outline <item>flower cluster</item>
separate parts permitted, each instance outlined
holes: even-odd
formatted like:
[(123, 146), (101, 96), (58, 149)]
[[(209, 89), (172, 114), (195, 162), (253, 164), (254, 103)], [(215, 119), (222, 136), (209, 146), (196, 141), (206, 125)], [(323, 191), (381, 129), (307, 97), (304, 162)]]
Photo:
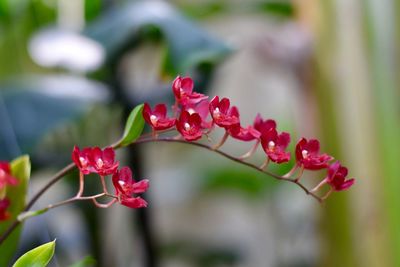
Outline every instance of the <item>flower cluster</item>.
[(6, 220), (8, 219), (10, 215), (7, 210), (10, 205), (10, 201), (6, 196), (6, 191), (8, 186), (14, 186), (18, 184), (18, 180), (14, 177), (11, 174), (11, 168), (9, 163), (8, 162), (0, 161), (0, 221)]
[[(260, 144), (266, 155), (266, 159), (260, 169), (265, 169), (270, 161), (279, 164), (289, 162), (292, 154), (286, 150), (291, 140), (289, 132), (278, 132), (276, 122), (270, 119), (264, 120), (259, 113), (254, 120), (253, 124), (243, 127), (240, 121), (240, 115), (237, 106), (232, 106), (229, 99), (216, 96), (209, 101), (207, 96), (193, 91), (195, 82), (189, 77), (178, 77), (173, 81), (172, 88), (175, 98), (175, 104), (172, 108), (174, 116), (168, 116), (166, 103), (157, 104), (153, 110), (147, 102), (144, 106), (143, 115), (146, 122), (152, 127), (153, 137), (157, 137), (160, 131), (172, 130), (176, 129), (184, 140), (190, 142), (198, 140), (209, 133), (217, 126), (224, 130), (225, 134), (220, 142), (213, 147), (215, 150), (222, 146), (228, 137), (247, 142), (255, 140), (255, 144), (251, 150), (239, 159), (242, 160), (252, 155)], [(288, 179), (293, 178), (296, 184), (305, 170), (316, 170), (327, 169), (327, 177), (315, 188), (311, 192), (315, 191), (323, 185), (327, 184), (332, 187), (327, 196), (333, 191), (341, 191), (347, 189), (354, 183), (354, 179), (346, 180), (347, 169), (341, 166), (339, 162), (331, 163), (333, 157), (324, 153), (320, 153), (320, 145), (318, 140), (302, 138), (296, 143), (295, 154), (296, 164), (290, 172), (282, 178)]]
[[(115, 152), (113, 148), (108, 147), (103, 150), (98, 147), (93, 147), (95, 148), (88, 147), (81, 150), (76, 146), (75, 146), (72, 153), (72, 160), (78, 168), (82, 176), (92, 173), (98, 174), (101, 178), (103, 186), (103, 193), (107, 196), (115, 197), (121, 204), (131, 208), (141, 208), (147, 206), (147, 202), (140, 197), (136, 197), (133, 195), (143, 193), (149, 188), (149, 181), (145, 179), (138, 182), (132, 179), (132, 172), (129, 167), (124, 167), (118, 170), (119, 162), (115, 160)], [(110, 195), (104, 182), (104, 177), (112, 174), (112, 180), (115, 190), (116, 196)], [(80, 194), (84, 191), (81, 187)]]

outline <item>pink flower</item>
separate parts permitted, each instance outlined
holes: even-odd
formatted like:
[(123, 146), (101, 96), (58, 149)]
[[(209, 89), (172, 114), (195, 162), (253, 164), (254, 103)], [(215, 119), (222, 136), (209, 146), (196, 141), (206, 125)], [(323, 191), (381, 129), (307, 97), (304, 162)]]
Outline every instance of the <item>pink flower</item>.
[(231, 136), (236, 139), (244, 141), (251, 141), (260, 138), (261, 134), (258, 130), (254, 129), (254, 127), (250, 125), (246, 128), (241, 127), (241, 125), (240, 124), (236, 124), (229, 127), (228, 131)]
[(215, 96), (211, 101), (209, 106), (210, 112), (214, 122), (219, 126), (221, 127), (228, 128), (232, 126), (232, 125), (239, 124), (239, 114), (237, 108), (235, 107), (230, 108), (230, 100), (226, 98), (221, 99), (221, 101), (219, 101), (219, 97)]
[(202, 126), (202, 120), (199, 114), (197, 113), (190, 114), (188, 111), (182, 111), (180, 117), (176, 122), (176, 125), (177, 129), (184, 138), (185, 140), (189, 141), (193, 141), (197, 140), (201, 138), (203, 134), (201, 124)]
[(79, 147), (75, 146), (72, 155), (72, 159), (81, 172), (86, 175), (90, 173), (97, 173), (102, 176), (110, 175), (116, 172), (117, 168), (118, 168), (119, 162), (115, 160), (115, 153), (113, 148), (109, 147), (102, 150), (98, 147), (91, 148), (87, 147), (80, 151)]
[(118, 199), (121, 204), (131, 208), (138, 208), (147, 207), (147, 202), (140, 197), (133, 197), (132, 194), (138, 194), (146, 192), (149, 186), (149, 180), (145, 179), (138, 182), (135, 182), (132, 177), (132, 172), (129, 167), (124, 167), (119, 171), (118, 171), (113, 175), (112, 180), (114, 186), (116, 190), (116, 194), (118, 197)]
[(270, 119), (266, 120), (263, 120), (260, 114), (257, 114), (257, 115), (254, 121), (253, 126), (256, 130), (258, 130), (261, 134), (266, 133), (271, 129), (274, 128), (275, 130), (277, 126), (275, 121)]
[(320, 145), (318, 140), (312, 139), (308, 141), (304, 137), (296, 144), (296, 159), (298, 164), (303, 166), (306, 169), (313, 170), (317, 170), (322, 169), (328, 167), (328, 162), (334, 158), (327, 154), (320, 154)]
[(335, 191), (339, 191), (346, 190), (351, 187), (354, 183), (356, 179), (351, 179), (345, 180), (346, 177), (348, 173), (348, 169), (345, 167), (341, 166), (340, 162), (336, 160), (336, 162), (330, 165), (328, 169), (328, 176), (324, 179)]
[(207, 121), (209, 116), (209, 102), (208, 100), (204, 100), (197, 104), (193, 104), (185, 106), (185, 110), (189, 112), (189, 114), (198, 113), (200, 116), (202, 120), (202, 122), (201, 127), (204, 129), (210, 129), (213, 125), (213, 120)]
[(282, 163), (290, 161), (290, 153), (285, 151), (287, 147), (290, 142), (290, 137), (289, 133), (282, 132), (279, 136), (275, 128), (272, 128), (266, 132), (264, 131), (261, 136), (261, 143), (263, 148), (270, 160), (277, 163)]
[(9, 208), (10, 202), (7, 198), (3, 198), (5, 199), (0, 200), (0, 222), (6, 220), (10, 217), (10, 215), (7, 211), (8, 206)]
[(196, 104), (208, 98), (209, 97), (199, 93), (193, 92), (194, 85), (193, 80), (189, 77), (183, 77), (178, 76), (173, 82), (172, 87), (173, 92), (175, 96), (176, 102), (184, 106), (190, 104)]
[(155, 106), (153, 111), (152, 112), (151, 108), (148, 103), (144, 104), (143, 112), (143, 116), (146, 122), (155, 130), (165, 130), (170, 128), (174, 126), (175, 124), (175, 119), (173, 118), (168, 118), (167, 115), (167, 109), (165, 104), (159, 104)]
[(0, 161), (0, 190), (8, 185), (12, 185), (13, 186), (18, 184), (18, 182), (17, 178), (16, 178), (11, 175), (11, 170), (10, 165), (9, 163), (4, 161)]

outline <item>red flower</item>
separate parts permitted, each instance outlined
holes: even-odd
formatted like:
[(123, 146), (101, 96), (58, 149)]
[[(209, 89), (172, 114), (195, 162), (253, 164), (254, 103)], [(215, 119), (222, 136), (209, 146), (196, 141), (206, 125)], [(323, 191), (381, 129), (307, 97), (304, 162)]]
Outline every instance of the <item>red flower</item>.
[(225, 98), (223, 98), (220, 102), (218, 96), (215, 96), (211, 101), (209, 106), (210, 112), (214, 122), (219, 126), (221, 127), (228, 128), (233, 125), (238, 124), (239, 124), (239, 114), (237, 108), (235, 107), (230, 108), (230, 103), (229, 99)]
[(143, 116), (146, 122), (155, 130), (165, 130), (170, 128), (174, 126), (175, 124), (175, 119), (173, 118), (167, 118), (167, 109), (165, 104), (159, 104), (155, 106), (153, 111), (152, 112), (151, 108), (148, 103), (144, 104), (143, 112)]
[(200, 102), (208, 98), (209, 97), (199, 93), (193, 92), (194, 85), (193, 80), (189, 77), (185, 77), (181, 78), (179, 75), (173, 82), (172, 89), (175, 96), (176, 102), (182, 104), (182, 105), (195, 104)]
[(236, 124), (232, 126), (228, 129), (229, 134), (233, 137), (233, 138), (244, 141), (253, 141), (251, 140), (259, 139), (261, 135), (261, 133), (252, 126), (248, 126), (247, 128), (243, 128), (240, 124)]
[(75, 146), (72, 154), (72, 158), (74, 162), (83, 174), (96, 173), (102, 176), (109, 175), (115, 173), (118, 167), (119, 163), (118, 161), (115, 161), (115, 153), (113, 148), (109, 147), (102, 150), (98, 147), (90, 148), (84, 148), (81, 152), (79, 147)]
[(203, 134), (201, 124), (202, 126), (202, 120), (199, 114), (197, 113), (190, 114), (188, 111), (182, 111), (180, 117), (176, 122), (176, 125), (177, 129), (184, 138), (185, 140), (189, 141), (193, 141), (197, 140), (201, 138)]
[(282, 163), (290, 161), (290, 153), (285, 151), (287, 147), (290, 142), (290, 137), (289, 133), (282, 132), (279, 136), (275, 128), (272, 128), (268, 131), (262, 133), (261, 139), (261, 143), (263, 148), (270, 160), (277, 163)]
[(8, 162), (0, 161), (0, 190), (6, 186), (9, 185), (16, 185), (18, 184), (18, 180), (15, 177), (11, 176), (11, 170), (10, 165)]
[(275, 121), (270, 119), (264, 121), (259, 113), (257, 115), (254, 121), (253, 126), (256, 130), (258, 130), (261, 134), (266, 133), (271, 129), (274, 128), (278, 127), (277, 126)]
[(330, 165), (328, 169), (328, 175), (324, 180), (336, 191), (340, 191), (345, 190), (349, 188), (354, 184), (355, 180), (356, 179), (351, 179), (345, 180), (346, 177), (348, 173), (348, 169), (345, 167), (341, 166), (340, 162), (336, 160), (336, 162)]
[(119, 163), (118, 161), (115, 161), (115, 153), (113, 148), (109, 147), (108, 147), (103, 150), (102, 150), (98, 147), (94, 147), (92, 151), (91, 158), (92, 163), (94, 167), (94, 168), (99, 175), (104, 176), (110, 175), (115, 173), (117, 170)]
[(112, 180), (114, 186), (116, 190), (116, 193), (121, 204), (131, 208), (138, 208), (147, 207), (147, 202), (140, 197), (132, 197), (133, 194), (138, 194), (143, 193), (148, 190), (149, 184), (149, 180), (145, 179), (138, 182), (135, 182), (132, 177), (132, 172), (129, 167), (124, 167), (119, 171), (118, 171), (113, 175)]
[(8, 219), (10, 215), (9, 214), (7, 211), (8, 206), (9, 208), (10, 202), (7, 198), (3, 198), (5, 199), (0, 200), (0, 221), (3, 221)]
[(209, 114), (209, 101), (207, 100), (205, 100), (195, 105), (189, 105), (185, 106), (185, 110), (189, 112), (189, 114), (198, 113), (200, 116), (202, 120), (202, 124), (201, 125), (203, 129), (209, 129), (211, 128), (213, 124), (213, 120), (207, 121)]
[(303, 138), (296, 144), (296, 159), (298, 164), (303, 166), (306, 169), (313, 170), (317, 170), (322, 169), (328, 167), (328, 162), (334, 158), (327, 154), (319, 154), (320, 146), (319, 141), (314, 139), (308, 140)]

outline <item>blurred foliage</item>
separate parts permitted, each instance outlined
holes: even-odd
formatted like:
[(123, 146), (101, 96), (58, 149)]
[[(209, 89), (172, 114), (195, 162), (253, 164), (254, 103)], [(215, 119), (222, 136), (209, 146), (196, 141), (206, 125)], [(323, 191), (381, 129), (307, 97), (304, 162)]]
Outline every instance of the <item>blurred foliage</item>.
[(106, 51), (108, 62), (113, 62), (123, 54), (127, 49), (135, 47), (139, 40), (146, 36), (160, 35), (168, 47), (164, 72), (173, 76), (179, 73), (188, 73), (197, 66), (205, 62), (213, 64), (219, 62), (229, 54), (231, 50), (224, 44), (211, 36), (190, 22), (165, 2), (151, 1), (132, 1), (108, 11), (85, 29), (84, 34), (102, 44)]
[[(281, 182), (275, 180), (274, 178), (270, 177), (266, 174), (261, 173), (255, 170), (252, 170), (245, 166), (239, 166), (232, 164), (228, 166), (220, 166), (217, 168), (208, 167), (203, 175), (202, 183), (200, 191), (203, 193), (219, 192), (221, 191), (232, 190), (246, 197), (257, 199), (262, 198), (268, 192), (281, 184)], [(287, 173), (290, 169), (290, 164), (274, 165), (271, 172), (278, 173)]]
[(0, 152), (0, 158), (6, 159), (10, 159), (22, 153), (31, 153), (42, 136), (65, 122), (77, 118), (87, 112), (91, 104), (107, 101), (107, 93), (101, 84), (82, 78), (70, 76), (39, 76), (35, 77), (21, 77), (2, 86), (0, 93), (1, 98), (0, 117), (4, 124), (0, 131), (0, 146), (4, 148)]
[(183, 240), (173, 242), (169, 243), (162, 246), (162, 253), (164, 258), (169, 259), (178, 259), (191, 265), (189, 266), (207, 267), (228, 266), (236, 266), (240, 261), (241, 256), (237, 249), (231, 248), (225, 246), (221, 247), (216, 246), (212, 244), (206, 244), (197, 242), (192, 240), (189, 241)]
[(80, 261), (75, 263), (75, 264), (70, 265), (69, 267), (89, 267), (94, 266), (96, 265), (96, 261), (93, 257), (89, 256), (87, 256), (81, 260)]

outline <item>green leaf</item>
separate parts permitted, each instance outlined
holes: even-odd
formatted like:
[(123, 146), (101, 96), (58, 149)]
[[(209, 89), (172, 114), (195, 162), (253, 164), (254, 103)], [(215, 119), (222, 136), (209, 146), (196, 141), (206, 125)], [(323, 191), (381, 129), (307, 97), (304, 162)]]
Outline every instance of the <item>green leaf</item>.
[(145, 104), (140, 104), (133, 109), (128, 118), (126, 124), (124, 132), (122, 137), (118, 144), (121, 146), (125, 146), (135, 141), (141, 134), (143, 130), (145, 121), (144, 120), (142, 113), (144, 105)]
[(91, 256), (86, 256), (85, 258), (80, 261), (73, 264), (68, 267), (90, 267), (95, 265), (96, 264), (96, 260)]
[[(0, 223), (0, 233), (3, 233), (13, 222), (17, 217), (23, 210), (25, 206), (26, 202), (27, 189), (30, 176), (31, 166), (29, 156), (21, 156), (11, 162), (11, 171), (12, 175), (18, 179), (19, 183), (17, 186), (8, 186), (6, 194), (9, 199), (11, 204), (8, 210), (10, 213), (10, 219)], [(22, 227), (22, 223), (0, 246), (0, 266), (8, 266), (11, 259), (14, 255), (17, 248), (20, 234)]]
[(44, 244), (27, 252), (18, 259), (13, 266), (14, 267), (45, 267), (50, 261), (54, 254), (55, 248), (55, 239), (54, 241)]

